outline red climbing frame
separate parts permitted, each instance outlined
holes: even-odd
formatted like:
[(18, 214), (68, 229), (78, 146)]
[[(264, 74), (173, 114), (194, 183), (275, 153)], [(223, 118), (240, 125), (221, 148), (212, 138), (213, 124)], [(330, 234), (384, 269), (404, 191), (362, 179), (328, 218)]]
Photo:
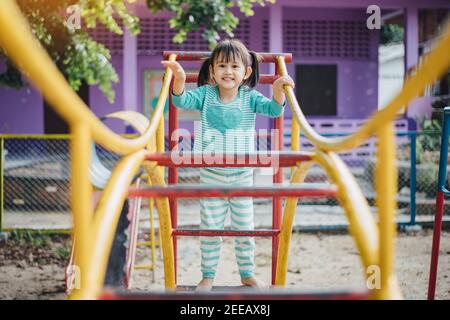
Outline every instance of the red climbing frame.
[[(178, 128), (178, 110), (174, 107), (170, 93), (169, 95), (169, 151), (176, 151), (178, 138), (172, 135)], [(210, 55), (210, 52), (195, 52), (173, 51), (164, 51), (163, 54), (164, 59), (167, 59), (172, 53), (177, 55), (176, 61), (200, 61)], [(282, 217), (282, 201), (281, 196), (273, 196), (273, 223), (272, 228), (276, 230), (280, 230)], [(283, 146), (283, 117), (279, 117), (274, 119), (273, 129), (278, 129), (276, 140), (271, 143), (273, 151), (282, 150)], [(275, 276), (279, 243), (279, 235), (277, 233), (272, 235), (272, 285), (275, 281)], [(261, 59), (261, 63), (276, 63), (276, 56), (283, 56), (286, 63), (292, 62), (292, 55), (283, 53), (259, 53)], [(170, 209), (173, 229), (177, 228), (177, 199), (169, 199)], [(279, 77), (279, 71), (276, 65), (274, 75), (260, 75), (260, 83), (271, 84)], [(168, 175), (168, 184), (178, 184), (178, 168), (174, 166), (169, 168)], [(273, 183), (281, 183), (283, 178), (283, 171), (281, 167), (273, 177)], [(173, 237), (173, 241), (175, 260), (175, 277), (177, 277), (177, 237)], [(189, 83), (197, 83), (198, 74), (188, 74), (186, 80)], [(173, 82), (172, 80), (169, 92), (172, 92)]]

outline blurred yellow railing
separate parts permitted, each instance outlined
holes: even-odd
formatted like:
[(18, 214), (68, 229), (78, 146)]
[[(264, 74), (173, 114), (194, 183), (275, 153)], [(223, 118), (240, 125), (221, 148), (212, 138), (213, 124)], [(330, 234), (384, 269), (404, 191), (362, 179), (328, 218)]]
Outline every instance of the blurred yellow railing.
[[(394, 273), (396, 188), (397, 184), (397, 169), (395, 165), (396, 153), (392, 123), (400, 110), (406, 106), (425, 89), (427, 85), (439, 79), (450, 67), (450, 25), (448, 22), (434, 50), (423, 59), (414, 76), (407, 77), (401, 92), (383, 109), (377, 112), (355, 133), (342, 138), (329, 138), (321, 136), (308, 123), (302, 111), (292, 88), (285, 85), (285, 92), (293, 113), (292, 144), (292, 150), (299, 150), (300, 129), (316, 149), (315, 159), (326, 171), (333, 182), (338, 185), (338, 199), (344, 208), (349, 220), (349, 229), (354, 237), (366, 270), (373, 265), (381, 269), (381, 287), (373, 290), (373, 297), (383, 299), (400, 298), (401, 294)], [(367, 202), (355, 180), (346, 166), (335, 153), (344, 151), (357, 147), (372, 136), (378, 136), (377, 166), (374, 173), (377, 198), (376, 204), (378, 209), (378, 227), (373, 219)], [(278, 284), (284, 284), (287, 267), (287, 259), (290, 241), (281, 241), (280, 244), (278, 269), (283, 272), (277, 272)], [(292, 232), (292, 226), (293, 220), (286, 208), (291, 204), (289, 198), (285, 210), (281, 234), (281, 238), (288, 238), (288, 233)], [(282, 76), (287, 74), (287, 69), (283, 57), (277, 57), (278, 67)], [(305, 174), (300, 172), (296, 173), (294, 168), (292, 182), (298, 182), (303, 180)]]

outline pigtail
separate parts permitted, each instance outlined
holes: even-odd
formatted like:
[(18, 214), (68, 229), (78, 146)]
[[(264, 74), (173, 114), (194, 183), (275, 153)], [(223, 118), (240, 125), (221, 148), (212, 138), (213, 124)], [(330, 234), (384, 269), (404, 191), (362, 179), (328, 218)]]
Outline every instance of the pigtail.
[(202, 64), (198, 75), (197, 86), (199, 87), (210, 83), (211, 81), (210, 76), (210, 72), (211, 58), (209, 57), (207, 58), (206, 58)]
[(258, 84), (259, 80), (259, 56), (253, 51), (249, 51), (249, 54), (251, 59), (251, 63), (252, 73), (249, 78), (244, 81), (244, 84), (251, 88), (253, 88)]

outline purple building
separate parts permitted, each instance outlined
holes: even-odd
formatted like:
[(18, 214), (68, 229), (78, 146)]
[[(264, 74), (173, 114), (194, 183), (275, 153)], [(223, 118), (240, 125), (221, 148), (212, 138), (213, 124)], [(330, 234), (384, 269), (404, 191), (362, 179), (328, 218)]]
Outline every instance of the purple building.
[[(326, 120), (351, 123), (368, 117), (378, 109), (378, 54), (380, 31), (367, 29), (366, 22), (370, 14), (365, 11), (374, 2), (369, 0), (336, 0), (332, 2), (323, 0), (277, 0), (276, 4), (263, 7), (255, 6), (255, 16), (248, 18), (237, 12), (241, 22), (234, 34), (251, 49), (259, 52), (291, 52), (294, 58), (293, 63), (288, 65), (288, 71), (296, 82), (297, 95), (304, 111), (313, 124)], [(175, 45), (171, 41), (175, 31), (168, 28), (167, 20), (171, 15), (167, 13), (152, 15), (145, 5), (145, 1), (140, 0), (132, 9), (141, 19), (141, 33), (135, 38), (126, 33), (123, 37), (111, 33), (100, 27), (93, 31), (95, 38), (108, 46), (111, 51), (113, 64), (120, 76), (120, 82), (115, 86), (116, 100), (111, 105), (96, 86), (88, 88), (89, 106), (98, 117), (122, 109), (133, 110), (149, 115), (160, 87), (160, 81), (163, 70), (160, 63), (162, 50), (209, 50), (200, 33), (193, 33), (183, 45)], [(19, 90), (0, 87), (0, 133), (18, 133), (37, 134), (51, 131), (55, 119), (46, 114), (42, 97), (32, 86)], [(380, 0), (375, 3), (381, 8), (382, 21), (396, 20), (403, 24), (405, 31), (405, 71), (416, 65), (420, 57), (419, 44), (426, 40), (421, 34), (421, 17), (431, 10), (450, 10), (450, 0)], [(430, 99), (418, 98), (412, 105), (405, 116), (409, 117), (430, 109)], [(192, 130), (192, 120), (199, 117), (194, 113), (180, 112), (180, 126)], [(271, 128), (269, 118), (257, 117), (257, 128)], [(120, 134), (125, 128), (122, 123), (112, 121), (109, 125)], [(267, 96), (271, 95), (270, 86), (262, 85), (258, 89)], [(198, 64), (185, 64), (186, 71), (198, 69)], [(274, 72), (264, 64), (262, 73)], [(286, 119), (290, 119), (290, 110), (287, 109)], [(0, 62), (0, 73), (6, 67)]]

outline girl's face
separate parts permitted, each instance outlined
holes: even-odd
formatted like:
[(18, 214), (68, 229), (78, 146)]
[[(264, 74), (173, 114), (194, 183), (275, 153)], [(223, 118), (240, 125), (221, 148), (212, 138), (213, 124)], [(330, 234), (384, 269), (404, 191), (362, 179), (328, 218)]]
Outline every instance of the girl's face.
[(252, 67), (246, 67), (240, 59), (233, 60), (229, 58), (228, 63), (223, 56), (219, 56), (214, 63), (211, 69), (212, 76), (218, 86), (228, 90), (238, 89), (241, 84), (245, 80), (251, 75), (252, 71)]

